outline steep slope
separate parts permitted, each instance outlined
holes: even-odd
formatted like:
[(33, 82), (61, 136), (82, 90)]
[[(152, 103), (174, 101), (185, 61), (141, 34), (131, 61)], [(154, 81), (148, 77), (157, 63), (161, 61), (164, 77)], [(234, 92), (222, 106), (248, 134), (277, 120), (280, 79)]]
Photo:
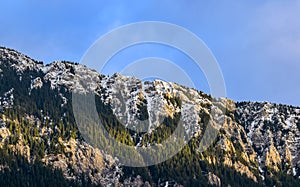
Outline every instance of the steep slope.
[(269, 103), (257, 103), (243, 102), (237, 104), (237, 113), (236, 111), (238, 122), (243, 125), (247, 133), (248, 140), (254, 149), (258, 156), (258, 162), (261, 172), (264, 173), (270, 170), (278, 172), (278, 171), (282, 171), (299, 178), (300, 154), (299, 155), (300, 145), (300, 108), (291, 106), (273, 104)]
[[(275, 185), (294, 186), (299, 183), (299, 157), (300, 149), (299, 144), (300, 108), (290, 106), (265, 103), (253, 103), (249, 102), (237, 103), (228, 99), (216, 99), (202, 92), (173, 83), (169, 83), (162, 81), (143, 82), (133, 77), (127, 77), (117, 74), (110, 76), (101, 75), (83, 65), (62, 61), (45, 65), (11, 49), (0, 48), (0, 145), (3, 150), (8, 150), (21, 155), (31, 163), (40, 162), (48, 166), (60, 169), (66, 178), (81, 184), (84, 178), (94, 184), (125, 186), (130, 185), (136, 186), (144, 184), (153, 186), (166, 185), (203, 186), (210, 185), (221, 186), (258, 186), (263, 185), (271, 186)], [(179, 123), (183, 123), (184, 133), (184, 141), (188, 141), (179, 153), (164, 162), (152, 166), (140, 168), (123, 167), (117, 158), (110, 156), (110, 147), (103, 147), (100, 151), (95, 144), (91, 144), (92, 137), (85, 138), (76, 125), (72, 108), (72, 91), (83, 96), (92, 93), (96, 95), (97, 112), (108, 132), (118, 141), (136, 148), (160, 144), (173, 133)], [(210, 146), (206, 150), (203, 141), (203, 136)], [(88, 125), (92, 119), (85, 119)], [(179, 140), (173, 139), (174, 144)], [(159, 150), (156, 155), (160, 154)]]
[[(1, 116), (0, 120), (1, 126), (1, 140), (0, 147), (11, 150), (25, 157), (30, 163), (38, 161), (55, 168), (61, 169), (66, 178), (80, 183), (82, 179), (82, 176), (91, 181), (91, 183), (104, 185), (108, 184), (112, 184), (118, 181), (119, 164), (110, 156), (91, 146), (84, 142), (80, 137), (76, 126), (72, 120), (70, 102), (69, 104), (70, 94), (66, 92), (64, 87), (56, 88), (47, 80), (47, 76), (44, 72), (46, 68), (41, 63), (37, 63), (29, 58), (13, 50), (2, 48), (0, 50), (0, 59), (1, 77), (0, 81), (1, 87), (0, 91), (1, 109), (0, 107)], [(16, 58), (19, 56), (23, 58)]]

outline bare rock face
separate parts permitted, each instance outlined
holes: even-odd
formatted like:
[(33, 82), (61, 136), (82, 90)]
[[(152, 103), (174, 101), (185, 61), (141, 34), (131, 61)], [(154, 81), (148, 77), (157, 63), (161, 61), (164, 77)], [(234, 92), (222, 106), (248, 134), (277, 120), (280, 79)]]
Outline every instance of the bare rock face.
[(237, 121), (244, 127), (247, 134), (247, 140), (253, 148), (258, 159), (257, 160), (260, 172), (262, 175), (267, 171), (264, 171), (268, 168), (276, 172), (284, 169), (289, 174), (299, 177), (299, 167), (297, 164), (300, 159), (299, 151), (300, 153), (300, 108), (291, 106), (266, 103), (255, 103), (243, 102), (237, 104), (237, 109), (236, 113)]
[(238, 161), (239, 162), (235, 162), (234, 165), (234, 167), (233, 168), (238, 172), (242, 174), (245, 174), (249, 179), (250, 177), (253, 181), (257, 182), (257, 180), (256, 176), (252, 173), (247, 165), (245, 165)]
[(9, 137), (11, 134), (10, 132), (7, 128), (3, 127), (1, 128), (0, 129), (0, 142), (1, 148), (3, 146), (4, 142), (8, 136)]
[(148, 182), (144, 183), (141, 177), (141, 176), (138, 175), (136, 178), (132, 179), (130, 178), (125, 180), (123, 184), (125, 186), (141, 187), (151, 187), (151, 186)]
[[(0, 48), (0, 55), (3, 60), (8, 60), (12, 63), (8, 64), (6, 64), (14, 68), (18, 74), (19, 75), (20, 75), (26, 70), (40, 70), (43, 66), (43, 64), (34, 60), (29, 57), (14, 50), (1, 47)], [(2, 63), (1, 61), (0, 64)]]
[(118, 184), (119, 179), (122, 174), (122, 171), (118, 163), (109, 155), (104, 154), (100, 150), (89, 145), (83, 142), (80, 142), (76, 140), (71, 138), (68, 142), (61, 142), (65, 145), (64, 154), (60, 154), (54, 155), (55, 154), (46, 155), (43, 161), (47, 165), (51, 165), (62, 170), (66, 178), (74, 180), (79, 180), (78, 176), (82, 175), (89, 179), (92, 183), (96, 184), (100, 184), (105, 186), (109, 184)]
[(34, 89), (41, 88), (43, 85), (42, 79), (39, 77), (36, 78), (31, 81), (31, 89)]
[(221, 185), (221, 181), (219, 177), (214, 174), (210, 172), (209, 172), (207, 177), (208, 179), (208, 184), (212, 186), (215, 186), (220, 187)]
[(268, 152), (266, 154), (265, 165), (268, 167), (274, 169), (277, 173), (279, 170), (279, 168), (281, 164), (281, 159), (280, 155), (277, 150), (274, 146), (275, 145), (271, 145), (269, 148)]
[[(80, 177), (83, 176), (90, 181), (95, 184), (101, 184), (105, 186), (109, 184), (118, 184), (120, 176), (122, 175), (122, 171), (119, 164), (116, 160), (109, 155), (104, 154), (98, 149), (93, 147), (82, 141), (76, 140), (73, 138), (67, 141), (63, 141), (60, 137), (57, 143), (63, 145), (64, 149), (62, 153), (50, 154), (45, 151), (44, 157), (40, 160), (46, 164), (62, 170), (65, 177), (68, 179), (80, 182)], [(18, 153), (28, 159), (29, 162), (34, 162), (37, 156), (31, 153), (31, 148), (27, 144), (22, 134), (20, 134), (15, 144), (10, 143), (6, 144), (13, 151)], [(8, 139), (15, 136), (11, 132), (6, 126), (7, 123), (11, 123), (12, 120), (2, 115), (1, 123), (3, 123), (3, 126), (0, 130), (0, 135), (1, 141), (0, 146), (2, 147)], [(50, 132), (54, 133), (42, 127), (40, 136), (46, 135)], [(33, 122), (37, 120), (33, 116), (26, 118), (29, 121)], [(34, 137), (34, 139), (41, 141), (40, 137)], [(19, 124), (18, 120), (13, 122), (17, 125)]]
[(101, 175), (106, 166), (101, 153), (100, 150), (92, 148), (92, 147), (86, 144), (81, 144), (74, 139), (71, 139), (67, 142), (63, 142), (65, 147), (64, 154), (52, 155), (46, 155), (43, 160), (47, 165), (51, 165), (62, 170), (67, 178), (69, 177), (76, 180), (76, 176), (85, 174), (86, 176), (90, 178), (93, 183), (99, 183), (103, 177)]
[[(18, 76), (18, 81), (22, 82), (22, 76), (27, 70), (39, 72), (38, 76), (30, 75), (28, 87), (25, 94), (37, 91), (49, 85), (49, 90), (58, 92), (54, 99), (61, 98), (62, 102), (55, 109), (59, 110), (68, 105), (71, 99), (66, 96), (73, 91), (80, 94), (92, 92), (99, 97), (106, 106), (110, 106), (115, 117), (126, 127), (132, 130), (140, 130), (141, 124), (138, 119), (146, 124), (142, 130), (149, 133), (157, 128), (166, 117), (172, 118), (180, 112), (180, 120), (183, 124), (186, 137), (198, 138), (202, 136), (208, 124), (219, 131), (208, 152), (197, 152), (200, 158), (210, 164), (228, 167), (254, 181), (264, 180), (264, 176), (268, 172), (275, 173), (281, 171), (300, 179), (300, 108), (284, 105), (279, 105), (268, 103), (255, 103), (247, 102), (237, 103), (227, 98), (214, 98), (209, 95), (191, 88), (187, 88), (178, 84), (155, 80), (151, 82), (143, 82), (137, 78), (124, 76), (117, 73), (111, 76), (105, 76), (83, 65), (67, 62), (54, 62), (45, 66), (13, 50), (0, 48), (0, 77), (4, 72), (5, 68), (9, 67), (15, 70)], [(123, 173), (117, 159), (90, 145), (83, 140), (68, 137), (54, 139), (55, 135), (59, 134), (58, 126), (48, 114), (44, 114), (39, 118), (26, 113), (23, 120), (27, 125), (31, 125), (28, 131), (36, 130), (36, 132), (30, 132), (31, 140), (40, 143), (44, 142), (47, 147), (52, 143), (57, 150), (51, 151), (45, 147), (41, 160), (46, 164), (62, 170), (66, 178), (79, 180), (81, 175), (89, 179), (95, 184), (122, 186), (151, 186), (140, 177), (125, 179), (124, 184), (120, 184), (119, 180)], [(15, 151), (26, 157), (30, 161), (34, 161), (37, 156), (32, 153), (32, 148), (22, 133), (14, 133), (8, 122), (13, 122), (18, 126), (19, 122), (2, 115), (0, 119), (0, 147), (6, 143)], [(14, 107), (16, 91), (18, 88), (13, 85), (0, 94), (0, 112)], [(221, 179), (210, 170), (207, 176), (210, 185), (221, 186)], [(141, 137), (130, 137), (139, 140), (134, 147), (142, 146), (143, 135), (135, 135)], [(62, 121), (66, 114), (57, 117)], [(41, 111), (34, 111), (34, 113), (44, 113)]]

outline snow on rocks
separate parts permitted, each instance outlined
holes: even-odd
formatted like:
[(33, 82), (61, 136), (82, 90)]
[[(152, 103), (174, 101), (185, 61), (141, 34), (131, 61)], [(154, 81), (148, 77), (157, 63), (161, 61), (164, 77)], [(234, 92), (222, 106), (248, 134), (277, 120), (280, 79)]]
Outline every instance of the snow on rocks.
[(29, 57), (14, 50), (2, 47), (0, 47), (0, 56), (2, 61), (8, 61), (9, 65), (15, 69), (20, 76), (25, 70), (35, 70), (40, 71), (43, 66), (43, 64), (34, 60)]
[[(299, 138), (300, 140), (299, 123), (300, 115), (299, 108), (291, 106), (274, 104), (266, 102), (262, 103), (240, 102), (242, 103), (237, 103), (237, 108), (236, 113), (238, 118), (238, 122), (243, 125), (247, 132), (247, 136), (252, 145), (255, 149), (260, 159), (259, 160), (260, 166), (263, 166), (269, 163), (275, 162), (275, 163), (285, 162), (287, 161), (291, 162), (291, 168), (294, 167), (295, 168), (299, 167), (300, 155), (299, 156), (300, 149), (300, 145)], [(276, 163), (274, 169), (278, 169)]]

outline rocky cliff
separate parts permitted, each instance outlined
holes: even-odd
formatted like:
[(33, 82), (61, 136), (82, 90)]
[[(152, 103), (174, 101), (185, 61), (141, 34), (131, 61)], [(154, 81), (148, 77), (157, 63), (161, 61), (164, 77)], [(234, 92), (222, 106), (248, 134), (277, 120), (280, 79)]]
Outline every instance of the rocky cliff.
[[(44, 65), (16, 51), (5, 48), (0, 48), (0, 126), (0, 148), (9, 149), (22, 155), (32, 163), (39, 160), (46, 165), (62, 170), (66, 179), (80, 182), (83, 176), (94, 184), (124, 186), (194, 185), (198, 184), (215, 186), (230, 185), (245, 182), (250, 185), (290, 185), (297, 184), (300, 179), (300, 108), (291, 106), (268, 103), (241, 102), (237, 103), (227, 98), (214, 98), (200, 91), (173, 83), (156, 80), (149, 82), (143, 82), (137, 78), (124, 76), (117, 74), (110, 76), (104, 76), (83, 65), (62, 61)], [(103, 107), (98, 112), (116, 138), (134, 147), (145, 147), (160, 143), (173, 132), (178, 121), (183, 123), (186, 145), (175, 157), (157, 165), (138, 169), (123, 167), (118, 158), (109, 154), (109, 150), (105, 148), (100, 150), (84, 138), (76, 125), (72, 112), (72, 92), (83, 95), (90, 93), (94, 93)], [(209, 135), (213, 138), (204, 150), (202, 138), (208, 141), (206, 133), (210, 128), (215, 130)], [(166, 172), (165, 168), (173, 168), (174, 172), (170, 171)], [(139, 121), (145, 122), (142, 126)], [(183, 171), (187, 174), (178, 174)], [(118, 129), (114, 130), (117, 125)]]

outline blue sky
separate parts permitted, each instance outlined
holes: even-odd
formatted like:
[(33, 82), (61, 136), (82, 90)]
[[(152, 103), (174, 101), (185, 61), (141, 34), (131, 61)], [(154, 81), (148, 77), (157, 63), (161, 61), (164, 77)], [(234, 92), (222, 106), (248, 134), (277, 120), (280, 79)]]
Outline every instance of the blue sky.
[[(268, 101), (296, 105), (300, 106), (300, 20), (300, 1), (293, 0), (287, 1), (270, 0), (266, 1), (259, 0), (247, 1), (220, 1), (214, 0), (205, 2), (192, 0), (180, 1), (113, 1), (91, 1), (85, 2), (73, 0), (67, 1), (55, 0), (46, 2), (42, 1), (30, 0), (28, 1), (2, 1), (0, 9), (1, 13), (0, 22), (0, 45), (18, 50), (36, 59), (49, 63), (55, 60), (67, 60), (79, 62), (86, 51), (99, 37), (113, 29), (126, 24), (141, 21), (163, 21), (172, 23), (186, 28), (195, 34), (204, 41), (214, 54), (222, 70), (227, 89), (227, 97), (240, 101)], [(165, 58), (175, 62), (180, 66), (187, 59), (176, 50), (156, 45), (149, 46), (141, 45), (134, 49), (130, 49), (126, 52), (118, 54), (112, 61), (111, 66), (106, 67), (108, 73), (121, 70), (122, 65), (118, 66), (113, 61), (128, 63), (149, 55), (148, 49), (152, 49), (150, 55)], [(192, 63), (186, 62), (187, 73), (200, 80), (196, 86), (200, 90), (208, 91), (207, 83), (201, 71), (195, 72)]]

